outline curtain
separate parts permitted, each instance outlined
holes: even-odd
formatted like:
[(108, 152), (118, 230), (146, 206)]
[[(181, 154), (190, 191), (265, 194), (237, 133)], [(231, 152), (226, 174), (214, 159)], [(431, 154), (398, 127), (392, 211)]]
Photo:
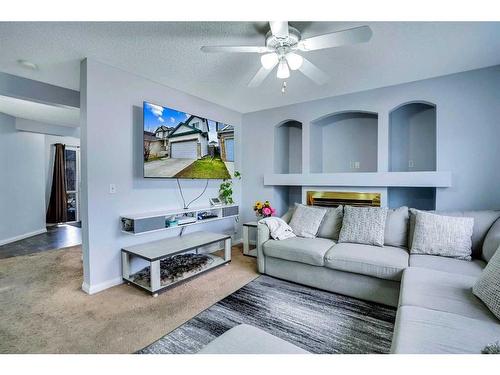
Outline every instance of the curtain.
[(52, 184), (50, 199), (45, 222), (53, 224), (65, 222), (67, 221), (67, 204), (66, 187), (65, 164), (65, 145), (59, 143), (55, 145), (55, 153)]

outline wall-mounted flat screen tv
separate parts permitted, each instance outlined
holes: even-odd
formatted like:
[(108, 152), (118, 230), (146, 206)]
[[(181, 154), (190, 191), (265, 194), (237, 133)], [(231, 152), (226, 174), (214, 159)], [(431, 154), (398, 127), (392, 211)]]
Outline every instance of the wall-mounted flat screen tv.
[(233, 177), (234, 169), (235, 143), (234, 138), (234, 126), (187, 113), (144, 101), (143, 110), (144, 177), (149, 178), (215, 179), (228, 179)]

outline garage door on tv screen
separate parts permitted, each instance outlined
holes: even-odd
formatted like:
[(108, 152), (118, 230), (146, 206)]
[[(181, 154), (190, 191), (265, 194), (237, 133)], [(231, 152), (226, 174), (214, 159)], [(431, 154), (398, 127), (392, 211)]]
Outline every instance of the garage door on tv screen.
[(144, 154), (144, 177), (155, 178), (220, 179), (232, 178), (234, 171), (234, 126), (147, 102), (144, 102), (143, 111), (144, 127), (143, 132)]

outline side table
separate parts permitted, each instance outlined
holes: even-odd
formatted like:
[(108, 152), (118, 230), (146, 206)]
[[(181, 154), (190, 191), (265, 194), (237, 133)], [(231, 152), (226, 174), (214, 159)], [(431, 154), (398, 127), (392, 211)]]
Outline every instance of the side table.
[(250, 240), (249, 237), (249, 232), (252, 228), (255, 232), (257, 228), (257, 221), (253, 221), (251, 222), (244, 223), (242, 228), (243, 234), (243, 254), (247, 256), (257, 257), (257, 253), (256, 248), (254, 248), (250, 249), (250, 245), (255, 245), (255, 240)]

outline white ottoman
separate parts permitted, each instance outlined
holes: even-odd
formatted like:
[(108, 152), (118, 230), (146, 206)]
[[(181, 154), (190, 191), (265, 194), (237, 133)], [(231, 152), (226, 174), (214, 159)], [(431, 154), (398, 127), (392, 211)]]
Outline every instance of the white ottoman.
[(227, 331), (223, 334), (212, 341), (198, 352), (200, 354), (310, 354), (309, 352), (294, 345), (280, 338), (274, 336), (258, 328), (245, 324), (241, 324)]

